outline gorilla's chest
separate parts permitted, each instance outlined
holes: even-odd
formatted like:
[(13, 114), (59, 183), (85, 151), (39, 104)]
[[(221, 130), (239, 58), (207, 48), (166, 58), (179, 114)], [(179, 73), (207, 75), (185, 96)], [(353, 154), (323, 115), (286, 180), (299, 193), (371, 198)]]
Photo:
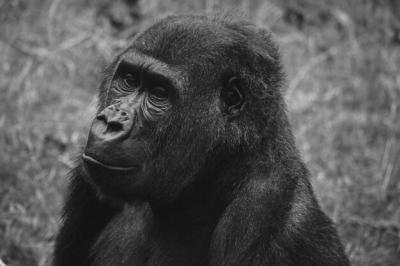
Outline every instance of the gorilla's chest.
[(91, 248), (92, 257), (94, 258), (95, 265), (197, 265), (207, 265), (208, 240), (203, 233), (201, 238), (199, 232), (191, 232), (186, 228), (179, 227), (179, 220), (174, 224), (160, 226), (156, 223), (150, 210), (145, 207), (137, 207), (124, 210), (113, 218), (103, 229)]

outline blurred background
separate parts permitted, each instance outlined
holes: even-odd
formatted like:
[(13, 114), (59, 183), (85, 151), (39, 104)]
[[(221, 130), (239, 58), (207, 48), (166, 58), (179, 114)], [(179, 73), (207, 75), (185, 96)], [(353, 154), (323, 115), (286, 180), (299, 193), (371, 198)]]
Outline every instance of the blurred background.
[(179, 1), (169, 0), (126, 0), (110, 1), (68, 0), (0, 0), (0, 258), (8, 265), (46, 265), (54, 244), (54, 235), (58, 227), (61, 208), (70, 169), (81, 145), (85, 142), (86, 134), (96, 106), (96, 92), (104, 68), (121, 49), (127, 45), (134, 34), (151, 24), (158, 18), (171, 14), (233, 9), (247, 15), (254, 23), (272, 30), (280, 47), (287, 74), (286, 98), (298, 146), (312, 174), (312, 182), (323, 208), (335, 221), (347, 252), (353, 265), (400, 265), (400, 30), (400, 0), (290, 0), (286, 1), (206, 0)]

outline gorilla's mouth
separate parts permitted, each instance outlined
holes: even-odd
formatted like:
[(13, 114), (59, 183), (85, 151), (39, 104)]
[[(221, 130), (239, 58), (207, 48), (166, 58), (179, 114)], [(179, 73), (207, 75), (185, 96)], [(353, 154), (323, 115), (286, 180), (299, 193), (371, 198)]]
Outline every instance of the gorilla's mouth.
[(109, 170), (118, 171), (129, 171), (133, 170), (138, 169), (138, 166), (119, 166), (109, 165), (99, 161), (88, 155), (84, 153), (82, 156), (83, 161), (88, 162), (86, 163), (94, 164), (100, 166)]

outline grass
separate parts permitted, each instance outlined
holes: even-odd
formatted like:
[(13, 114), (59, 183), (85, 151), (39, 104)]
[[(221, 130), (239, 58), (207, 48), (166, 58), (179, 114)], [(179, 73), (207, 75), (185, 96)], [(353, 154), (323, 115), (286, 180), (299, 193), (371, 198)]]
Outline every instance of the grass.
[[(139, 3), (141, 17), (133, 19), (116, 6), (106, 7), (106, 1), (13, 0), (0, 2), (0, 258), (8, 265), (46, 265), (54, 243), (54, 235), (57, 230), (62, 201), (67, 182), (66, 177), (80, 146), (84, 143), (89, 124), (95, 109), (95, 96), (103, 68), (121, 48), (128, 44), (127, 36), (149, 25), (158, 17), (173, 13), (233, 8), (247, 13), (255, 23), (272, 29), (280, 46), (288, 76), (286, 97), (299, 148), (313, 175), (312, 181), (317, 195), (323, 207), (336, 222), (347, 252), (353, 265), (398, 265), (400, 261), (400, 56), (400, 5), (395, 1), (331, 0), (317, 1), (305, 0), (277, 1), (224, 1), (220, 0), (194, 1), (150, 0)], [(111, 27), (106, 15), (109, 9), (113, 16), (125, 18), (124, 23), (131, 25), (119, 31)]]

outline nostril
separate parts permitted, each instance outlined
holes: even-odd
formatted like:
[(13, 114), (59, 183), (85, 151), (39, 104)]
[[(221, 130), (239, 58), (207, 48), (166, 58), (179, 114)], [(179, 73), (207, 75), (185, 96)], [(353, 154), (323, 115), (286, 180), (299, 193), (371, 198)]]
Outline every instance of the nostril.
[(121, 116), (127, 116), (127, 113), (124, 111), (122, 111), (121, 114)]
[(107, 123), (107, 119), (105, 115), (105, 114), (102, 113), (96, 116), (97, 120), (103, 121), (103, 122)]
[(114, 121), (110, 121), (107, 126), (107, 131), (110, 132), (118, 132), (123, 130), (123, 125), (121, 123)]

